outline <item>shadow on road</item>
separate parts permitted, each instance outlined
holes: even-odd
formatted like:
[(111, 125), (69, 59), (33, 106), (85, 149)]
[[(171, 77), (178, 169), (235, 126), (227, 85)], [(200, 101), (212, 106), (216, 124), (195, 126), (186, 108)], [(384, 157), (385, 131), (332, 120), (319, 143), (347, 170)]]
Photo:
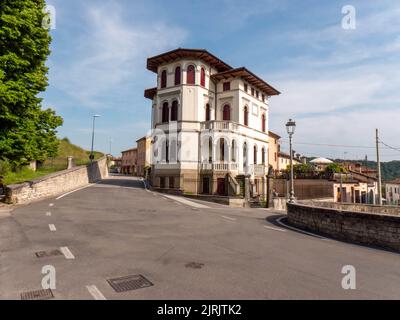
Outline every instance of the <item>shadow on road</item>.
[(108, 178), (104, 179), (97, 183), (100, 185), (107, 185), (132, 188), (140, 189), (144, 189), (144, 185), (142, 181), (137, 178), (129, 176), (119, 175), (110, 175), (110, 178)]

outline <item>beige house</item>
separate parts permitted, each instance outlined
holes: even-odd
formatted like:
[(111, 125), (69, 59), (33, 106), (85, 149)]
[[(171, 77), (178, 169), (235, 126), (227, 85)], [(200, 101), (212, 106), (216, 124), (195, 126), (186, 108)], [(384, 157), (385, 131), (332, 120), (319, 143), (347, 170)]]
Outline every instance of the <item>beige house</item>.
[(269, 101), (271, 96), (278, 95), (278, 91), (246, 68), (233, 68), (219, 58), (205, 50), (191, 49), (177, 49), (148, 59), (146, 67), (157, 75), (157, 87), (145, 90), (145, 96), (152, 101), (152, 184), (154, 188), (171, 189), (182, 192), (225, 195), (239, 194), (244, 176), (249, 176), (255, 194), (263, 193), (266, 168), (268, 164), (268, 127)]
[(149, 168), (151, 164), (151, 137), (147, 137), (145, 136), (138, 140), (137, 141), (137, 175), (143, 177), (147, 176), (146, 175), (145, 168)]
[(131, 175), (136, 175), (137, 163), (137, 148), (133, 148), (128, 150), (122, 151), (121, 164), (121, 173)]
[[(278, 152), (278, 171), (281, 172), (287, 169), (290, 165), (290, 154), (289, 154), (282, 152)], [(293, 159), (293, 165), (302, 164), (301, 159), (297, 158), (299, 157), (294, 156)]]
[(279, 160), (278, 155), (280, 151), (280, 146), (279, 141), (281, 137), (273, 132), (269, 131), (269, 135), (268, 158), (268, 162), (275, 172), (279, 171)]
[(390, 205), (394, 205), (396, 206), (400, 205), (400, 179), (396, 179), (396, 180), (386, 182), (385, 185), (386, 200), (386, 204)]

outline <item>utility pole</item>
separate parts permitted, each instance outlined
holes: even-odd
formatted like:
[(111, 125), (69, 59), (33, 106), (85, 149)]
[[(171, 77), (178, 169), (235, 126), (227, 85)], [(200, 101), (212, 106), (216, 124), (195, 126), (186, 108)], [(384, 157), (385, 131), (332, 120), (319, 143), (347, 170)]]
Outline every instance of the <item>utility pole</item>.
[(378, 205), (382, 205), (382, 195), (381, 197), (382, 189), (381, 170), (380, 162), (379, 143), (379, 132), (377, 128), (376, 131), (376, 143), (377, 161), (377, 165), (378, 191), (377, 193), (378, 197)]

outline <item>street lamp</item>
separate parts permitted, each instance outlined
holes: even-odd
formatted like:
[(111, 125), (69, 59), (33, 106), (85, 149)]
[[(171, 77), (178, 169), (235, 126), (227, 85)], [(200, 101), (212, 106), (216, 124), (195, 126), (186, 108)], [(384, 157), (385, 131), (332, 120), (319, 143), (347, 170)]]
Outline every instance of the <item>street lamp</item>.
[(294, 190), (294, 180), (293, 161), (292, 142), (292, 137), (295, 131), (296, 125), (295, 121), (294, 121), (290, 118), (286, 125), (287, 132), (289, 136), (290, 150), (290, 197), (289, 202), (292, 203), (295, 201)]
[(94, 139), (95, 123), (95, 119), (101, 116), (99, 115), (93, 115), (93, 120), (92, 135), (92, 139), (91, 148), (90, 159), (91, 163), (93, 163), (94, 157), (93, 149), (94, 147)]

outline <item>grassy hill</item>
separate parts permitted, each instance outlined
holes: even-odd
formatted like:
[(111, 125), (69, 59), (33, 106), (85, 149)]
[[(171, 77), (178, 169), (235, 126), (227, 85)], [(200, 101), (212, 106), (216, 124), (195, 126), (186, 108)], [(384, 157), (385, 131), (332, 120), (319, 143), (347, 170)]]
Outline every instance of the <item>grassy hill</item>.
[[(67, 138), (60, 140), (57, 157), (47, 159), (44, 163), (40, 164), (35, 172), (26, 167), (21, 168), (14, 172), (10, 170), (2, 170), (6, 172), (0, 172), (4, 177), (3, 181), (5, 185), (20, 183), (38, 178), (67, 168), (67, 160), (68, 156), (72, 156), (76, 166), (85, 165), (89, 164), (90, 160), (89, 159), (90, 151), (85, 150), (78, 146), (71, 143)], [(95, 160), (101, 157), (105, 154), (98, 152), (94, 152)]]

